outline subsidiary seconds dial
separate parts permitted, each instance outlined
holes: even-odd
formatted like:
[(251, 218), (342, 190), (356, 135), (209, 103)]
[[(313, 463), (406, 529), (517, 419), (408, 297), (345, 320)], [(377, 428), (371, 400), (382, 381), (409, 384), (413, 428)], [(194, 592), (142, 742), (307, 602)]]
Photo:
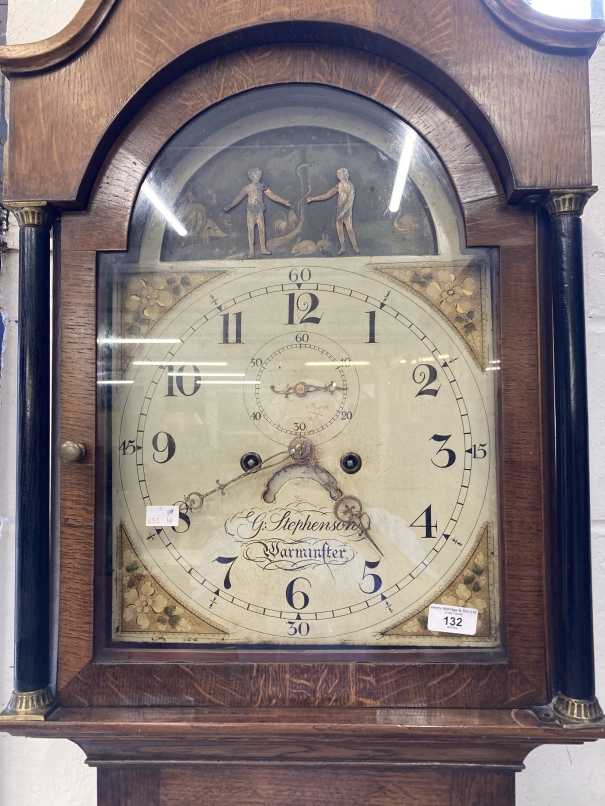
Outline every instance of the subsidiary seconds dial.
[(298, 331), (280, 335), (266, 343), (251, 359), (246, 376), (245, 401), (250, 418), (263, 434), (281, 444), (285, 435), (294, 436), (300, 434), (313, 437), (315, 444), (320, 444), (339, 434), (353, 418), (359, 397), (359, 386), (357, 373), (347, 352), (333, 340), (317, 333)]

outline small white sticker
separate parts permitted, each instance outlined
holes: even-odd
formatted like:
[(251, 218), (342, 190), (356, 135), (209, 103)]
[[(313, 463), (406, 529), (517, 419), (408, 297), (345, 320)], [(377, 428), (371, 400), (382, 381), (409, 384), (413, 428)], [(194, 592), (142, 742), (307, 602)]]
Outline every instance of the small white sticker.
[(179, 519), (179, 510), (178, 506), (146, 506), (146, 526), (152, 526), (156, 527), (165, 526), (177, 526)]
[(428, 629), (432, 631), (462, 634), (465, 635), (475, 635), (477, 627), (478, 610), (471, 608), (442, 605), (431, 604), (429, 608), (428, 625)]

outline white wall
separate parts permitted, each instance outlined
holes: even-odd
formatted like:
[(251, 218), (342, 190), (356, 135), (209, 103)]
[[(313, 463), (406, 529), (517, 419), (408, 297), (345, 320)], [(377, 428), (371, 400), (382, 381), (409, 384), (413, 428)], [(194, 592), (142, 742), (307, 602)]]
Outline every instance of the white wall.
[[(605, 705), (605, 489), (605, 301), (605, 47), (604, 43), (594, 55), (591, 64), (594, 182), (604, 188), (588, 205), (584, 218), (586, 268), (587, 324), (590, 392), (595, 626), (597, 666), (597, 691)], [(14, 227), (11, 236), (11, 250), (3, 262), (0, 278), (0, 311), (7, 325), (0, 389), (0, 568), (3, 584), (0, 588), (0, 708), (8, 701), (12, 688), (13, 637), (12, 632), (13, 585), (14, 486), (17, 305), (17, 273), (16, 232)], [(92, 806), (96, 803), (95, 772), (84, 765), (84, 753), (68, 741), (20, 739), (0, 734), (0, 806)], [(517, 806), (602, 806), (605, 801), (605, 741), (597, 744), (537, 749), (527, 758), (527, 770), (517, 776)], [(12, 43), (35, 41), (49, 36), (61, 29), (81, 6), (83, 0), (9, 0), (8, 41)]]

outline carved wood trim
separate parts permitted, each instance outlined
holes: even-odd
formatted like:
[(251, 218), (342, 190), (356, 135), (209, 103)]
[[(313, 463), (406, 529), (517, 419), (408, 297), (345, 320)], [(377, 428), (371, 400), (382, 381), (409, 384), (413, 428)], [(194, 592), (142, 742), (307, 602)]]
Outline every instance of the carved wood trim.
[[(8, 76), (47, 70), (66, 61), (88, 45), (104, 24), (118, 0), (85, 0), (74, 17), (63, 29), (47, 39), (33, 43), (0, 46), (0, 68)], [(510, 30), (537, 44), (568, 49), (593, 50), (605, 31), (605, 22), (597, 19), (587, 20), (571, 20), (551, 17), (534, 10), (522, 0), (483, 0), (492, 13)]]
[(60, 64), (73, 56), (83, 48), (87, 46), (103, 25), (118, 0), (85, 0), (74, 17), (61, 31), (46, 39), (32, 43), (0, 46), (0, 69), (8, 76), (47, 70)]
[(510, 30), (535, 44), (570, 50), (594, 50), (605, 31), (605, 21), (599, 19), (581, 20), (554, 17), (535, 10), (523, 0), (482, 0), (494, 16)]

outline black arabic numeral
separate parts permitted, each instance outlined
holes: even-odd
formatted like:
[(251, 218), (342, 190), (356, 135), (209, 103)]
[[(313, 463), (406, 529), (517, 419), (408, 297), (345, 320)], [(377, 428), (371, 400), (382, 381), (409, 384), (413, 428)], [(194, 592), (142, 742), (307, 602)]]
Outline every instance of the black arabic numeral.
[(296, 282), (301, 281), (306, 282), (310, 281), (311, 277), (311, 272), (309, 268), (304, 268), (300, 270), (300, 275), (296, 269), (292, 269), (289, 273), (288, 277), (291, 282)]
[[(287, 325), (292, 325), (297, 324), (295, 321), (295, 315), (296, 311), (302, 314), (298, 324), (319, 324), (322, 317), (313, 316), (309, 315), (319, 307), (319, 298), (314, 293), (306, 292), (298, 295), (294, 292), (288, 294), (288, 318)], [(308, 302), (306, 298), (310, 298)]]
[(368, 311), (369, 321), (369, 332), (368, 343), (376, 343), (376, 311)]
[(171, 365), (167, 367), (167, 392), (166, 396), (177, 396), (174, 390), (175, 386), (174, 382), (176, 379), (176, 387), (179, 393), (184, 396), (191, 396), (197, 393), (200, 387), (198, 382), (201, 378), (200, 371), (197, 366), (192, 366), (193, 373), (191, 373), (193, 381), (193, 386), (191, 391), (186, 391), (184, 377), (190, 378), (189, 373), (185, 376), (182, 374), (186, 371), (186, 366), (180, 366), (177, 372), (174, 371), (174, 366)]
[[(154, 462), (162, 464), (167, 463), (174, 456), (176, 449), (175, 440), (169, 432), (160, 431), (152, 437), (152, 445), (155, 451), (157, 451), (160, 455), (166, 453), (166, 457), (162, 459), (156, 458), (155, 452), (153, 455)], [(166, 444), (162, 449), (159, 445), (159, 438), (162, 434), (166, 437)]]
[(446, 464), (439, 464), (432, 459), (430, 460), (437, 468), (443, 469), (451, 467), (456, 462), (456, 453), (451, 449), (444, 446), (451, 437), (451, 435), (444, 435), (434, 434), (429, 441), (441, 442), (442, 445), (437, 452), (436, 457), (445, 452), (447, 459), (444, 455), (441, 459), (446, 459)]
[(230, 590), (232, 583), (231, 584), (230, 574), (234, 563), (237, 559), (237, 555), (236, 557), (225, 557), (219, 556), (213, 561), (222, 564), (230, 565), (226, 573), (224, 580), (223, 585), (226, 590)]
[[(302, 578), (294, 578), (288, 585), (286, 589), (286, 600), (289, 606), (297, 610), (304, 610), (308, 605), (310, 600), (308, 595), (305, 591), (299, 590), (294, 590), (295, 584), (299, 581), (307, 583), (311, 588), (311, 583), (306, 578)], [(298, 607), (293, 598), (298, 597), (297, 601), (302, 603)]]
[(469, 453), (473, 459), (483, 459), (487, 455), (487, 451), (485, 449), (488, 443), (479, 443), (479, 445), (473, 444), (470, 448), (465, 451), (468, 455)]
[(119, 449), (121, 454), (124, 456), (129, 456), (134, 454), (140, 447), (136, 445), (136, 440), (124, 440), (121, 444)]
[(310, 630), (310, 626), (307, 622), (299, 621), (301, 622), (292, 621), (288, 621), (288, 635), (293, 636), (300, 635), (301, 637), (305, 637), (309, 634)]
[(428, 389), (437, 379), (437, 371), (435, 367), (429, 364), (418, 364), (415, 368), (412, 376), (415, 383), (420, 384), (424, 384), (415, 397), (422, 395), (428, 395), (436, 397), (440, 388), (440, 386), (436, 389)]
[(434, 538), (438, 536), (433, 534), (433, 529), (437, 532), (437, 523), (432, 524), (432, 505), (429, 505), (416, 519), (415, 521), (410, 524), (413, 527), (425, 529), (425, 533), (420, 537), (427, 538)]
[[(359, 584), (360, 590), (367, 595), (375, 594), (382, 586), (382, 579), (379, 575), (372, 573), (365, 573), (369, 569), (374, 569), (380, 564), (380, 558), (376, 561), (366, 561), (364, 565), (364, 571), (361, 582)], [(371, 580), (372, 588), (370, 591), (363, 588), (363, 580)]]
[(235, 342), (230, 342), (230, 321), (231, 313), (222, 314), (223, 325), (222, 326), (222, 344), (242, 344), (242, 312), (238, 312), (234, 314), (235, 322)]

